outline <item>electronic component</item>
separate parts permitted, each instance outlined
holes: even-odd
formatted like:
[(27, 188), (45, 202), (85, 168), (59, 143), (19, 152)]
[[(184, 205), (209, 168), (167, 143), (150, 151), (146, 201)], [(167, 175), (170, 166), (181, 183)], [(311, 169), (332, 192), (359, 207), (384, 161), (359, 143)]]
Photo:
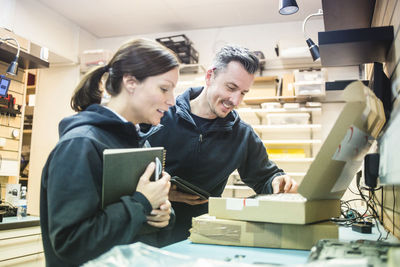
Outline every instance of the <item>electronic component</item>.
[(362, 233), (366, 233), (370, 234), (372, 231), (372, 223), (368, 222), (359, 222), (361, 223), (356, 223), (352, 224), (352, 230), (358, 232)]
[(366, 259), (368, 262), (368, 266), (374, 267), (381, 266), (386, 266), (388, 259), (388, 253), (391, 248), (400, 248), (400, 243), (391, 243), (380, 241), (361, 240), (346, 242), (330, 239), (324, 239), (319, 241), (312, 249), (308, 259), (308, 262), (320, 261), (332, 259)]
[(8, 90), (10, 85), (10, 79), (6, 78), (5, 77), (4, 75), (0, 75), (0, 96), (3, 97), (7, 97)]

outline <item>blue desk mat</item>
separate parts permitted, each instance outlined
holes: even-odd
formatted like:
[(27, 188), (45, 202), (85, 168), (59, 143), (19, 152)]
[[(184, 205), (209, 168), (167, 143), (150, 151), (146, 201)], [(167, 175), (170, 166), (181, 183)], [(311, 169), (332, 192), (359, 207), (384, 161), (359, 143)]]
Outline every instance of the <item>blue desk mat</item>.
[(272, 264), (276, 265), (289, 264), (301, 264), (306, 263), (310, 251), (304, 250), (280, 249), (268, 248), (250, 247), (228, 246), (221, 245), (201, 244), (193, 243), (189, 240), (186, 240), (164, 247), (163, 250), (186, 255), (196, 258), (205, 258), (225, 261), (230, 262), (240, 262), (254, 264)]

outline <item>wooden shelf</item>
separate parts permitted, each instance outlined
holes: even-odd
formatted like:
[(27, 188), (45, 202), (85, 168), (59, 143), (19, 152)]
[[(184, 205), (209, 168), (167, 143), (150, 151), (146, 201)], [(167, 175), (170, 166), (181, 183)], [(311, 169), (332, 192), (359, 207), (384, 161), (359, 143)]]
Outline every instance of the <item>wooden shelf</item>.
[(309, 163), (313, 162), (314, 158), (269, 158), (276, 163), (305, 163)]
[[(49, 63), (39, 58), (27, 53), (22, 50), (20, 50), (20, 54), (18, 62), (18, 67), (24, 69), (30, 69), (47, 68), (49, 67)], [(6, 62), (7, 63), (11, 63), (15, 58), (15, 56), (17, 52), (17, 48), (15, 48), (11, 46), (4, 43), (0, 43), (0, 61)]]
[(384, 27), (365, 28), (355, 29), (320, 32), (318, 34), (319, 48), (322, 66), (345, 66), (358, 65), (366, 63), (379, 62), (384, 62), (389, 49), (393, 40), (393, 26), (386, 26)]
[(277, 80), (278, 78), (278, 76), (259, 76), (254, 78), (254, 83), (261, 82), (273, 82)]
[(321, 124), (289, 124), (287, 125), (252, 125), (253, 129), (260, 132), (267, 131), (293, 131), (295, 132), (309, 130), (321, 130), (322, 127)]
[(242, 113), (251, 113), (253, 112), (259, 115), (259, 116), (263, 116), (270, 113), (294, 113), (313, 112), (320, 112), (323, 110), (320, 108), (312, 108), (300, 107), (302, 108), (294, 109), (276, 108), (272, 109), (254, 108), (240, 108), (236, 109), (237, 112)]
[(277, 144), (281, 145), (306, 144), (304, 145), (313, 144), (320, 144), (321, 142), (321, 140), (317, 139), (283, 139), (277, 140), (279, 139), (276, 139), (272, 140), (262, 140), (264, 144), (273, 145)]
[(283, 96), (277, 96), (273, 97), (262, 97), (264, 98), (257, 97), (244, 99), (243, 102), (248, 105), (259, 105), (266, 102), (298, 102), (307, 101), (313, 98), (315, 96), (291, 96), (287, 97)]
[(24, 132), (22, 133), (27, 134), (32, 134), (32, 130), (31, 129), (27, 129), (22, 131)]
[(318, 32), (318, 39), (321, 61), (321, 66), (343, 66), (358, 65), (366, 63), (379, 62), (384, 62), (389, 49), (393, 40), (393, 26), (379, 27), (371, 28), (371, 24), (375, 6), (375, 0), (334, 0), (322, 0), (323, 15), (325, 32)]
[(334, 0), (336, 1), (328, 0), (322, 0), (322, 4), (324, 25), (325, 31), (343, 30), (348, 29), (366, 28), (370, 27), (374, 11), (375, 1), (373, 0)]

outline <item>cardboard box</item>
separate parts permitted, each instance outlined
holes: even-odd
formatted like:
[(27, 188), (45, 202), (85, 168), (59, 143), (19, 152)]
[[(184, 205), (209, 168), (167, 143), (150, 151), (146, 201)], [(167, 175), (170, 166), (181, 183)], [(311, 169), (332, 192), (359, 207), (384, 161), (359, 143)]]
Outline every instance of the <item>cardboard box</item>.
[(284, 74), (282, 80), (282, 96), (285, 97), (291, 97), (295, 95), (294, 92), (294, 74)]
[[(342, 93), (346, 103), (327, 137), (300, 184), (298, 188), (298, 192), (302, 199), (292, 198), (293, 194), (281, 194), (273, 196), (263, 196), (252, 199), (210, 198), (209, 203), (209, 214), (219, 218), (279, 223), (304, 224), (326, 220), (340, 215), (340, 201), (361, 165), (366, 154), (385, 123), (385, 118), (382, 104), (372, 91), (361, 82), (357, 81), (350, 84)], [(293, 199), (285, 199), (286, 195)]]
[(338, 226), (331, 222), (327, 222), (303, 225), (264, 223), (218, 219), (212, 216), (206, 214), (192, 219), (192, 226), (189, 239), (195, 243), (241, 246), (279, 248), (298, 249), (308, 250), (321, 239), (338, 239)]
[(254, 82), (249, 91), (244, 97), (244, 101), (246, 101), (246, 99), (261, 98), (265, 98), (274, 97), (276, 96), (277, 84), (277, 77), (275, 76), (267, 76), (263, 77), (255, 77)]
[(340, 216), (340, 200), (336, 199), (328, 200), (305, 200), (301, 202), (299, 201), (274, 201), (269, 199), (267, 200), (260, 198), (221, 198), (211, 197), (209, 200), (209, 215), (224, 219), (242, 220), (260, 222), (282, 223), (293, 224), (304, 224), (321, 221), (325, 220), (332, 217), (336, 217)]

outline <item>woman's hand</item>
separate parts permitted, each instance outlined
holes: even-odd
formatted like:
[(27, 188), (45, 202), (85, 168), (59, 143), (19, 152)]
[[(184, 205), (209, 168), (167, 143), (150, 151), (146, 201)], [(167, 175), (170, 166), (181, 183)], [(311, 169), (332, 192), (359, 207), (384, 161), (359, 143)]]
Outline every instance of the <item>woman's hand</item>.
[(160, 208), (160, 206), (168, 201), (168, 194), (170, 187), (170, 176), (167, 172), (162, 172), (162, 176), (159, 180), (155, 181), (150, 181), (150, 178), (155, 169), (155, 163), (151, 162), (147, 167), (145, 171), (139, 180), (137, 187), (137, 191), (143, 194), (148, 200), (151, 204), (154, 211)]
[(152, 226), (159, 228), (161, 228), (165, 227), (169, 224), (171, 209), (171, 203), (167, 200), (166, 202), (161, 205), (159, 209), (156, 209), (152, 210), (151, 215), (147, 216), (147, 223)]

